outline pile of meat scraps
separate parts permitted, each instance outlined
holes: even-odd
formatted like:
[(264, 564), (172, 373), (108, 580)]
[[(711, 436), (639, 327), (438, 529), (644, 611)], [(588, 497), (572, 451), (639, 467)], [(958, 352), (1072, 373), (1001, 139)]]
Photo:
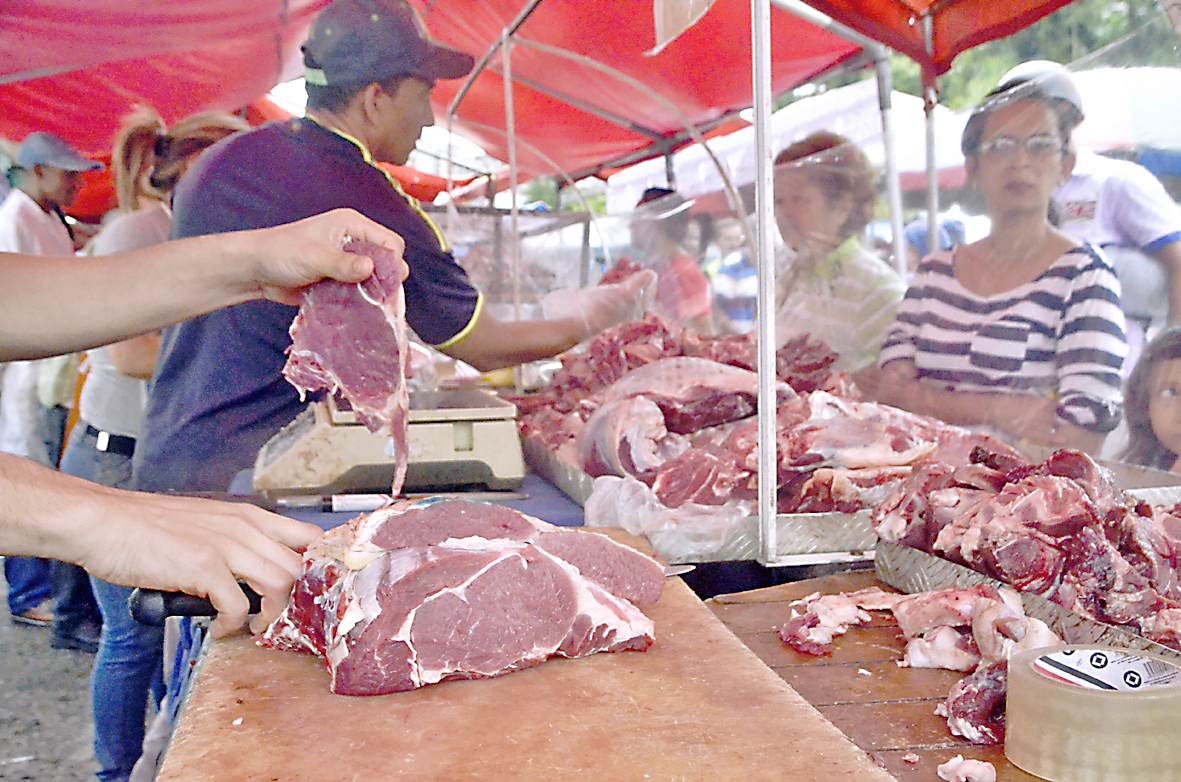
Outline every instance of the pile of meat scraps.
[[(1007, 686), (1007, 660), (1022, 651), (1060, 644), (1062, 640), (1041, 620), (1025, 615), (1020, 595), (1012, 588), (983, 585), (965, 588), (950, 588), (908, 595), (889, 593), (874, 587), (853, 592), (822, 595), (816, 592), (792, 604), (792, 615), (779, 632), (780, 638), (799, 652), (822, 656), (832, 652), (834, 638), (848, 631), (851, 626), (871, 623), (870, 610), (890, 610), (907, 641), (903, 658), (897, 662), (902, 667), (940, 668), (973, 672), (956, 683), (935, 712), (946, 718), (950, 732), (975, 744), (1003, 743)], [(958, 757), (939, 767), (940, 778), (960, 782), (993, 782), (996, 772), (990, 764)]]
[(330, 393), (340, 392), (349, 401), (359, 420), (372, 431), (391, 438), (396, 462), (391, 495), (399, 494), (407, 465), (408, 396), (406, 370), (409, 347), (406, 330), (404, 295), (398, 269), (398, 255), (379, 244), (349, 241), (343, 250), (371, 257), (374, 265), (373, 275), (361, 283), (348, 284), (326, 279), (306, 288), (300, 309), (289, 330), (293, 341), (283, 373), (304, 399), (306, 393), (325, 389)]
[(321, 654), (331, 674), (331, 692), (349, 695), (375, 695), (409, 690), (447, 680), (495, 677), (536, 665), (552, 657), (583, 657), (597, 652), (644, 651), (654, 642), (654, 623), (635, 606), (656, 603), (664, 587), (663, 568), (653, 559), (598, 533), (557, 527), (502, 506), (458, 500), (426, 500), (415, 503), (403, 502), (360, 517), (331, 531), (304, 554), (304, 572), (297, 581), (287, 608), (259, 639), (260, 646)]
[(1120, 490), (1110, 472), (1081, 452), (1062, 450), (1040, 464), (979, 452), (973, 464), (960, 468), (932, 462), (915, 469), (875, 512), (874, 525), (881, 540), (911, 546), (966, 566), (1026, 592), (1039, 594), (1085, 618), (1120, 626), (1156, 642), (1181, 649), (1181, 582), (1176, 571), (1181, 561), (1181, 507), (1152, 506)]

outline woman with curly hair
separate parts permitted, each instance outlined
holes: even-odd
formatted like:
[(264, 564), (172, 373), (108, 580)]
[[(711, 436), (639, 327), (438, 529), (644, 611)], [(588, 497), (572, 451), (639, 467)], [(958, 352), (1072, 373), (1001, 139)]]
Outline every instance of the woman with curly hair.
[(905, 283), (893, 268), (861, 244), (879, 197), (872, 168), (866, 155), (846, 138), (835, 133), (821, 131), (792, 144), (777, 155), (774, 172), (774, 213), (781, 237), (793, 255), (787, 270), (778, 277), (776, 327), (778, 345), (805, 332), (826, 342), (838, 355), (837, 369), (858, 370), (874, 363), (905, 290)]

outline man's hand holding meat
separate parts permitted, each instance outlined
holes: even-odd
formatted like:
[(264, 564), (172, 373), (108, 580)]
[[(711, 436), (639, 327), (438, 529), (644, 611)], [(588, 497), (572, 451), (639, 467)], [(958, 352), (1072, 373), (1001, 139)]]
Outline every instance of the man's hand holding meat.
[(345, 282), (360, 282), (372, 273), (371, 259), (342, 251), (346, 237), (381, 244), (401, 254), (404, 242), (397, 234), (351, 210), (341, 209), (273, 228), (171, 242), (134, 253), (91, 257), (82, 262), (72, 257), (38, 257), (35, 262), (22, 255), (0, 253), (0, 275), (6, 282), (0, 289), (0, 361), (20, 360), (72, 352), (114, 342), (219, 308), (262, 297), (285, 303), (298, 302), (299, 289), (327, 276)]

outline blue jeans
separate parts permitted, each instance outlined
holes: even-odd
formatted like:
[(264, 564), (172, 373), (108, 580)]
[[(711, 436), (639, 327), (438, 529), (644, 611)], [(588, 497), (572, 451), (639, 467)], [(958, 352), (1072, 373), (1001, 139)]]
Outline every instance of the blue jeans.
[[(116, 585), (91, 577), (90, 583), (102, 614), (103, 626), (92, 672), (91, 689), (95, 736), (95, 756), (99, 766), (98, 779), (108, 782), (127, 780), (142, 751), (148, 700), (152, 698), (157, 707), (164, 694), (163, 666), (163, 628), (138, 624), (131, 616), (128, 605), (131, 588)], [(96, 436), (86, 434), (84, 421), (74, 428), (62, 460), (62, 472), (117, 488), (129, 488), (132, 460), (119, 454), (96, 451)]]
[(29, 557), (18, 557), (6, 556), (4, 560), (4, 575), (8, 589), (7, 597), (10, 612), (15, 615), (36, 607), (48, 599), (52, 591), (52, 560)]
[(163, 664), (163, 628), (140, 624), (132, 618), (128, 606), (131, 588), (113, 584), (91, 577), (91, 585), (103, 615), (101, 638), (92, 673), (91, 689), (95, 736), (95, 756), (99, 766), (98, 779), (108, 782), (127, 780), (142, 751), (145, 729), (146, 708), (149, 696), (158, 707), (164, 695)]

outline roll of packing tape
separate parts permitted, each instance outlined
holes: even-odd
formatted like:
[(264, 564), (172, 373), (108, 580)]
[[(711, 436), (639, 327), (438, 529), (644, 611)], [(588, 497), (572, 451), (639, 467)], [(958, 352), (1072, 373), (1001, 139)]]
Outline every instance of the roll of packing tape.
[(1181, 779), (1181, 664), (1152, 653), (1087, 645), (1068, 645), (1023, 652), (1009, 661), (1004, 754), (1012, 763), (1028, 773), (1053, 782), (1158, 782)]

